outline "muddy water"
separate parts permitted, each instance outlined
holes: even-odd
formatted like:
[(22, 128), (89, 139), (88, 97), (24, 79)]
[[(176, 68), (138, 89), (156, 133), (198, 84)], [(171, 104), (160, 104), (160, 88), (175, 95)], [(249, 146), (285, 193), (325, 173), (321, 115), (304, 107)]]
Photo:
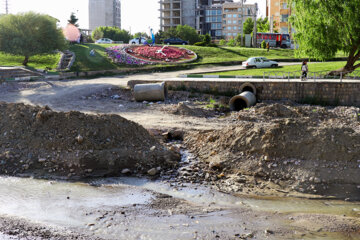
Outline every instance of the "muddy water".
[[(250, 222), (248, 229), (255, 228), (264, 229), (276, 223), (275, 220), (257, 219), (252, 223), (241, 213), (242, 209), (250, 209), (256, 212), (301, 213), (325, 213), (329, 215), (336, 215), (359, 216), (360, 204), (356, 202), (321, 200), (261, 198), (246, 198), (236, 197), (221, 193), (202, 186), (185, 185), (180, 188), (172, 187), (168, 183), (136, 178), (112, 178), (93, 180), (86, 183), (53, 181), (7, 177), (0, 177), (0, 215), (23, 217), (31, 221), (37, 221), (56, 226), (77, 228), (92, 232), (96, 235), (111, 239), (166, 239), (192, 239), (197, 234), (202, 234), (200, 239), (213, 239), (220, 231), (232, 234), (246, 233), (245, 222)], [(185, 215), (178, 215), (163, 217), (155, 216), (152, 211), (148, 210), (139, 217), (130, 215), (101, 221), (96, 221), (101, 214), (87, 214), (96, 212), (100, 209), (106, 209), (110, 211), (113, 209), (126, 208), (135, 204), (146, 205), (156, 198), (156, 193), (167, 194), (179, 199), (184, 199), (193, 204), (205, 209), (212, 207), (223, 210), (205, 212), (201, 220), (194, 220)], [(333, 234), (322, 236), (318, 234), (309, 236), (309, 239), (339, 239), (336, 237), (330, 238)], [(119, 223), (116, 227), (111, 227), (112, 221)], [(0, 235), (0, 239), (7, 239), (5, 235)], [(157, 228), (152, 228), (155, 220)]]

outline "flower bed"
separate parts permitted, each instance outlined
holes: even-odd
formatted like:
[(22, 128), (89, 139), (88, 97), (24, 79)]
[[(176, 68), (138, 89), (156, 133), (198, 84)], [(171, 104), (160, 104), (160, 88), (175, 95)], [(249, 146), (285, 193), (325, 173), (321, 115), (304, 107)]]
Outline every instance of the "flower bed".
[(134, 65), (157, 64), (185, 63), (188, 62), (193, 61), (197, 59), (197, 55), (193, 52), (189, 50), (181, 48), (170, 46), (144, 46), (122, 45), (118, 45), (106, 49), (107, 54), (111, 58), (113, 62), (121, 64)]

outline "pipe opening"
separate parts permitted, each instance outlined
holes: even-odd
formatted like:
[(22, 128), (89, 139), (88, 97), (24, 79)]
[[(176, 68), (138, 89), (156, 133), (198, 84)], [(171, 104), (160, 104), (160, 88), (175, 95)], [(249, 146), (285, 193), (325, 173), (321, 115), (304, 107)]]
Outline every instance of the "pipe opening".
[(240, 98), (237, 98), (232, 104), (232, 109), (235, 111), (239, 111), (244, 109), (247, 108), (247, 102), (244, 100)]
[(244, 93), (245, 91), (252, 92), (254, 95), (255, 93), (254, 89), (250, 86), (245, 86), (242, 90)]

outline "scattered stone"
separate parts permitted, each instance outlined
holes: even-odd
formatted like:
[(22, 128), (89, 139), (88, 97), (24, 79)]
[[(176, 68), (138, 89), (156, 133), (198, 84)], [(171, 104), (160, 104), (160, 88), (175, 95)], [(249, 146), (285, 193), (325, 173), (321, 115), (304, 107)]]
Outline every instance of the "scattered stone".
[(125, 169), (124, 169), (120, 172), (123, 174), (127, 174), (131, 173), (131, 170), (127, 168)]
[(148, 175), (153, 176), (155, 176), (158, 172), (156, 168), (151, 168), (153, 169), (148, 170), (147, 174), (148, 172)]

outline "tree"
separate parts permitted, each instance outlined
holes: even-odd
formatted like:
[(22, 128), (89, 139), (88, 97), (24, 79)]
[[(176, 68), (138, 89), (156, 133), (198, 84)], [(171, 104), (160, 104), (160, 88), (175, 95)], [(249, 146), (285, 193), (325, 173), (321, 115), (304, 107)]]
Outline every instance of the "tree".
[(245, 34), (251, 34), (253, 32), (254, 26), (254, 22), (252, 18), (247, 18), (243, 25), (244, 31), (243, 29), (244, 33)]
[(92, 33), (92, 38), (94, 41), (101, 38), (107, 38), (111, 39), (115, 41), (119, 41), (128, 42), (131, 38), (131, 36), (129, 32), (125, 30), (121, 30), (121, 29), (117, 27), (113, 27), (101, 26), (99, 27), (97, 27)]
[(346, 65), (342, 68), (332, 72), (329, 74), (337, 75), (341, 72), (351, 72), (360, 67), (360, 63), (356, 63), (360, 56), (360, 13), (359, 8), (360, 4), (360, 0), (290, 0), (290, 6), (293, 6), (293, 11), (297, 14), (289, 19), (296, 31), (294, 35), (295, 41), (299, 44), (299, 48), (296, 52), (297, 56), (305, 56), (315, 58), (319, 60), (325, 60), (334, 57), (339, 50), (347, 53), (348, 57)]
[(189, 42), (189, 44), (193, 44), (197, 42), (201, 41), (200, 37), (196, 30), (193, 28), (187, 25), (178, 25), (176, 28), (177, 35), (182, 39)]
[(170, 28), (166, 31), (162, 33), (164, 33), (164, 39), (176, 37), (179, 37), (176, 28)]
[(76, 14), (72, 12), (69, 21), (68, 19), (68, 23), (75, 25), (77, 27), (79, 27), (79, 24), (76, 22), (78, 22), (78, 18), (74, 15)]
[(52, 53), (56, 50), (63, 50), (66, 46), (66, 42), (61, 29), (57, 27), (57, 19), (47, 15), (30, 12), (15, 15), (9, 14), (0, 18), (0, 51), (13, 55), (19, 55), (24, 56), (23, 66), (27, 66), (30, 57), (35, 55), (48, 54)]
[(270, 32), (270, 24), (267, 17), (266, 16), (263, 20), (262, 18), (257, 19), (257, 32), (262, 32), (267, 33), (265, 32)]
[(134, 34), (132, 38), (140, 38), (141, 37), (150, 38), (148, 34), (144, 32), (138, 32)]

